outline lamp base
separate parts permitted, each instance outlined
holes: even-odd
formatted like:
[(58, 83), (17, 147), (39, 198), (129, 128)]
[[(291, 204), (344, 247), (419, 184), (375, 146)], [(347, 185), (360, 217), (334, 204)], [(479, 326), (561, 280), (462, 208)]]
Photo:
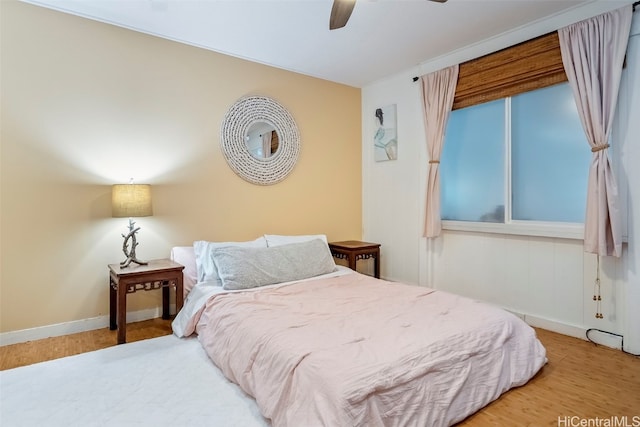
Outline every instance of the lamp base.
[(145, 261), (141, 261), (134, 257), (126, 257), (128, 258), (120, 263), (120, 267), (121, 269), (126, 268), (130, 266), (131, 262), (133, 262), (139, 265), (146, 265), (149, 263)]
[[(139, 265), (147, 265), (148, 262), (138, 260), (136, 254), (136, 248), (138, 244), (136, 238), (136, 234), (140, 229), (140, 227), (135, 227), (135, 223), (130, 217), (129, 222), (129, 234), (121, 234), (124, 239), (122, 248), (123, 252), (126, 257), (126, 259), (120, 263), (120, 268), (126, 268), (133, 262)], [(129, 241), (131, 241), (131, 248), (129, 251)]]

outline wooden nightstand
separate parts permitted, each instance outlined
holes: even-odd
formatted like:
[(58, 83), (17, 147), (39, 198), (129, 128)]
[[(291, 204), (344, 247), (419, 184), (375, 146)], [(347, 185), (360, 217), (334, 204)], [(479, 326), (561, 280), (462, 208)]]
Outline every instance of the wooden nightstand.
[(333, 256), (340, 259), (347, 259), (349, 268), (356, 270), (356, 260), (372, 258), (374, 259), (374, 275), (376, 278), (380, 278), (380, 268), (379, 264), (380, 252), (380, 244), (357, 241), (349, 241), (332, 242), (328, 244)]
[(128, 293), (134, 293), (139, 290), (149, 291), (162, 288), (163, 306), (163, 319), (169, 319), (169, 288), (174, 287), (176, 294), (176, 313), (183, 307), (183, 272), (184, 266), (168, 259), (150, 260), (147, 265), (132, 265), (126, 268), (120, 268), (120, 264), (109, 264), (110, 314), (110, 330), (117, 330), (117, 344), (126, 343), (126, 297)]

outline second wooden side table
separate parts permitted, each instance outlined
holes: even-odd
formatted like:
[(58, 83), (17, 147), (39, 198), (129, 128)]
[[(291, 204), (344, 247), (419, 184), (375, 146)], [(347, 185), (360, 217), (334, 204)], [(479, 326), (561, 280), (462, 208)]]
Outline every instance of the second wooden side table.
[(355, 271), (356, 269), (356, 264), (358, 260), (372, 258), (374, 259), (374, 275), (376, 278), (380, 278), (380, 244), (352, 240), (328, 243), (330, 250), (333, 256), (340, 259), (347, 259), (349, 268)]

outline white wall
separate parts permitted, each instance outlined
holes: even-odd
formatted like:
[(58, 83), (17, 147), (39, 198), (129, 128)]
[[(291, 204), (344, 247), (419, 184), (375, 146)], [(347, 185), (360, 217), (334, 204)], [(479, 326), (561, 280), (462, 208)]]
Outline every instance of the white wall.
[[(382, 243), (381, 256), (381, 272), (384, 277), (418, 284), (419, 278), (417, 266), (420, 262), (419, 253), (416, 249), (420, 243), (421, 229), (421, 213), (423, 199), (419, 184), (422, 179), (422, 171), (420, 165), (424, 163), (424, 132), (419, 105), (419, 94), (410, 74), (376, 85), (375, 90), (363, 89), (362, 94), (363, 112), (362, 116), (363, 132), (362, 168), (363, 172), (363, 240)], [(376, 128), (374, 110), (390, 104), (397, 104), (397, 119), (398, 159), (394, 161), (376, 162), (374, 158), (373, 139)]]
[[(363, 144), (363, 239), (382, 243), (382, 277), (435, 287), (498, 304), (523, 315), (530, 324), (583, 338), (585, 329), (593, 327), (625, 335), (625, 349), (640, 352), (640, 315), (636, 307), (640, 306), (640, 278), (637, 243), (640, 239), (638, 227), (629, 226), (629, 243), (620, 259), (607, 258), (601, 261), (601, 272), (604, 320), (595, 319), (595, 306), (592, 300), (597, 257), (583, 252), (581, 240), (445, 231), (442, 237), (432, 242), (422, 239), (427, 159), (419, 86), (410, 78), (489, 53), (621, 6), (620, 2), (598, 1), (452, 53), (366, 87), (362, 90)], [(638, 36), (634, 37), (623, 78), (616, 136), (619, 149), (613, 152), (620, 176), (620, 189), (625, 192), (622, 206), (631, 221), (638, 223), (640, 197), (639, 168), (630, 166), (640, 164), (638, 123), (630, 118), (640, 116), (638, 54)], [(397, 103), (399, 149), (397, 161), (378, 163), (373, 161), (374, 108)], [(610, 345), (619, 346), (621, 341), (602, 335), (595, 338)], [(639, 17), (637, 12), (633, 28), (637, 35)]]
[(623, 75), (619, 104), (618, 116), (620, 125), (618, 129), (618, 134), (623, 142), (621, 156), (623, 160), (621, 169), (622, 181), (628, 183), (627, 193), (628, 201), (627, 211), (628, 217), (628, 266), (622, 271), (625, 275), (623, 291), (623, 302), (626, 308), (626, 316), (622, 332), (625, 337), (625, 349), (634, 353), (640, 353), (640, 166), (640, 87), (640, 10), (635, 11), (627, 55), (627, 68)]

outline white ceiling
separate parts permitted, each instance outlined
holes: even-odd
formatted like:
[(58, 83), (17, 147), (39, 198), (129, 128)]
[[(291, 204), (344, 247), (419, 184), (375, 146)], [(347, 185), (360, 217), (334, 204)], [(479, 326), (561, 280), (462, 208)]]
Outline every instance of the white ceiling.
[(222, 53), (356, 87), (361, 87), (461, 48), (585, 4), (595, 0), (451, 0), (443, 4), (425, 0), (358, 0), (347, 26), (330, 32), (328, 28), (332, 0), (26, 0), (32, 3), (201, 47)]

